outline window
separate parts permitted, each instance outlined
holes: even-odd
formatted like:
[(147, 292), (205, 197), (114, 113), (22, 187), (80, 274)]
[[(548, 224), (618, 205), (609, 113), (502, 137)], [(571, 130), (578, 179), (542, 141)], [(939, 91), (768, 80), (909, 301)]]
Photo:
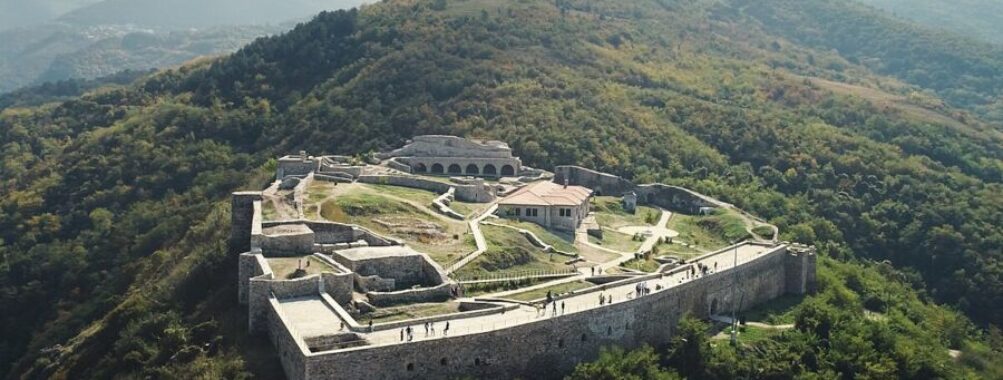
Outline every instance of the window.
[(571, 209), (569, 208), (563, 208), (559, 209), (559, 216), (564, 217), (571, 217), (572, 215)]
[(521, 209), (517, 207), (518, 208), (514, 208), (514, 215), (518, 217), (519, 215), (520, 217)]
[(532, 208), (527, 208), (526, 211), (526, 216), (529, 217), (537, 217), (538, 215), (538, 209)]

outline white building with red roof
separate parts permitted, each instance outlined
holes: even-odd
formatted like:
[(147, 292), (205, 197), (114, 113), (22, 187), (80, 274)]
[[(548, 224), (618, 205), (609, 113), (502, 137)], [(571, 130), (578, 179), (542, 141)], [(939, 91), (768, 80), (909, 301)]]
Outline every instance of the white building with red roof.
[(593, 193), (591, 189), (580, 186), (570, 186), (544, 181), (530, 184), (514, 192), (500, 201), (498, 205), (498, 215), (505, 217), (533, 222), (545, 227), (554, 229), (574, 231), (589, 212), (589, 201)]

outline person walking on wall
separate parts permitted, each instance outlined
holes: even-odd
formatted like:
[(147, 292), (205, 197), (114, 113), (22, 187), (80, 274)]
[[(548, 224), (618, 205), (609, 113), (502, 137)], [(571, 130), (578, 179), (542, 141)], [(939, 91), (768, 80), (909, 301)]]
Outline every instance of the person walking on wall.
[(450, 326), (450, 325), (449, 321), (447, 321), (444, 328), (443, 332), (443, 336), (446, 336), (449, 330)]
[(552, 309), (552, 316), (557, 316), (557, 303), (555, 302), (553, 302)]
[(432, 322), (428, 322), (431, 333), (431, 334), (434, 338), (435, 335), (435, 332), (434, 323)]
[(565, 313), (565, 303), (563, 300), (561, 303), (561, 314), (564, 315)]

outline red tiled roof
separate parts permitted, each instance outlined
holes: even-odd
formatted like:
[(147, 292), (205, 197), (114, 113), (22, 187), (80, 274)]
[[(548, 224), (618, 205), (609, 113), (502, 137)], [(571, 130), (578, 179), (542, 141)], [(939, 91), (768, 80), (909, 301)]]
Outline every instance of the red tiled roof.
[(499, 202), (500, 205), (519, 205), (542, 206), (577, 206), (585, 203), (592, 194), (592, 190), (581, 186), (565, 186), (552, 182), (543, 181), (534, 183), (523, 187)]

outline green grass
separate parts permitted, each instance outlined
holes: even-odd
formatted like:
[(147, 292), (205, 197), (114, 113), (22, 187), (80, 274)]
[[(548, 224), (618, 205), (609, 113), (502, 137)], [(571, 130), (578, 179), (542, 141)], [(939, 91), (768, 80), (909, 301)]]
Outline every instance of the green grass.
[[(337, 272), (335, 268), (315, 257), (311, 255), (306, 256), (292, 257), (275, 257), (266, 259), (272, 271), (277, 279), (287, 279), (292, 278), (293, 273), (296, 271), (299, 261), (305, 259), (304, 264), (305, 276), (327, 272)], [(306, 266), (308, 261), (310, 266)]]
[(541, 288), (518, 293), (503, 298), (521, 301), (531, 301), (545, 298), (548, 291), (552, 291), (554, 295), (557, 295), (570, 292), (576, 290), (583, 289), (595, 286), (594, 284), (583, 281), (575, 281), (573, 282), (563, 283), (548, 287)]
[(597, 222), (604, 227), (609, 227), (614, 229), (627, 226), (637, 226), (652, 225), (658, 221), (661, 211), (651, 207), (638, 205), (633, 214), (624, 211), (621, 204), (621, 198), (609, 196), (601, 196), (593, 198), (593, 209), (595, 212)]
[(795, 309), (804, 299), (804, 295), (785, 295), (759, 305), (743, 313), (747, 321), (752, 322), (759, 322), (777, 325), (794, 323), (793, 313)]
[(544, 242), (563, 252), (576, 253), (577, 249), (574, 246), (574, 235), (570, 233), (555, 231), (547, 229), (535, 223), (502, 218), (496, 222), (503, 224), (527, 230), (533, 233)]
[(384, 323), (426, 317), (454, 313), (459, 312), (459, 303), (453, 302), (445, 302), (441, 303), (426, 303), (392, 307), (386, 308), (380, 308), (371, 313), (359, 316), (355, 316), (359, 323), (366, 324), (371, 318), (374, 323)]
[(512, 273), (526, 271), (548, 271), (563, 270), (570, 267), (562, 263), (568, 258), (560, 255), (544, 253), (537, 247), (531, 244), (527, 238), (513, 229), (497, 226), (485, 225), (480, 227), (485, 235), (488, 247), (487, 251), (454, 273), (456, 277), (467, 278), (490, 273)]
[[(322, 218), (336, 222), (358, 224), (377, 233), (401, 239), (420, 252), (424, 252), (441, 265), (448, 265), (464, 255), (475, 250), (476, 246), (471, 235), (467, 234), (467, 226), (465, 222), (449, 220), (430, 213), (429, 209), (421, 209), (407, 202), (383, 196), (377, 193), (372, 193), (373, 189), (366, 187), (359, 187), (325, 202), (320, 207), (320, 214)], [(400, 224), (404, 226), (389, 228), (376, 221)], [(430, 227), (429, 232), (424, 232), (410, 227)]]
[(412, 200), (427, 205), (431, 205), (435, 198), (441, 195), (433, 192), (419, 189), (398, 186), (384, 185), (366, 185), (366, 187), (377, 193), (383, 193), (406, 199)]
[(617, 251), (631, 253), (636, 251), (639, 249), (643, 242), (642, 240), (634, 240), (633, 236), (625, 234), (609, 229), (604, 229), (603, 234), (603, 239), (599, 239), (593, 236), (589, 235), (589, 241), (594, 244)]
[(681, 233), (674, 240), (681, 241), (694, 245), (696, 249), (710, 251), (722, 248), (749, 237), (744, 220), (737, 215), (730, 211), (720, 210), (711, 215), (689, 215), (674, 213), (668, 223), (666, 227)]
[(652, 259), (639, 258), (641, 259), (633, 259), (628, 261), (623, 264), (624, 267), (650, 273), (656, 272), (661, 264)]
[[(739, 326), (738, 341), (742, 343), (756, 343), (770, 338), (775, 335), (779, 334), (781, 330), (750, 326)], [(725, 331), (730, 332), (727, 328)]]

